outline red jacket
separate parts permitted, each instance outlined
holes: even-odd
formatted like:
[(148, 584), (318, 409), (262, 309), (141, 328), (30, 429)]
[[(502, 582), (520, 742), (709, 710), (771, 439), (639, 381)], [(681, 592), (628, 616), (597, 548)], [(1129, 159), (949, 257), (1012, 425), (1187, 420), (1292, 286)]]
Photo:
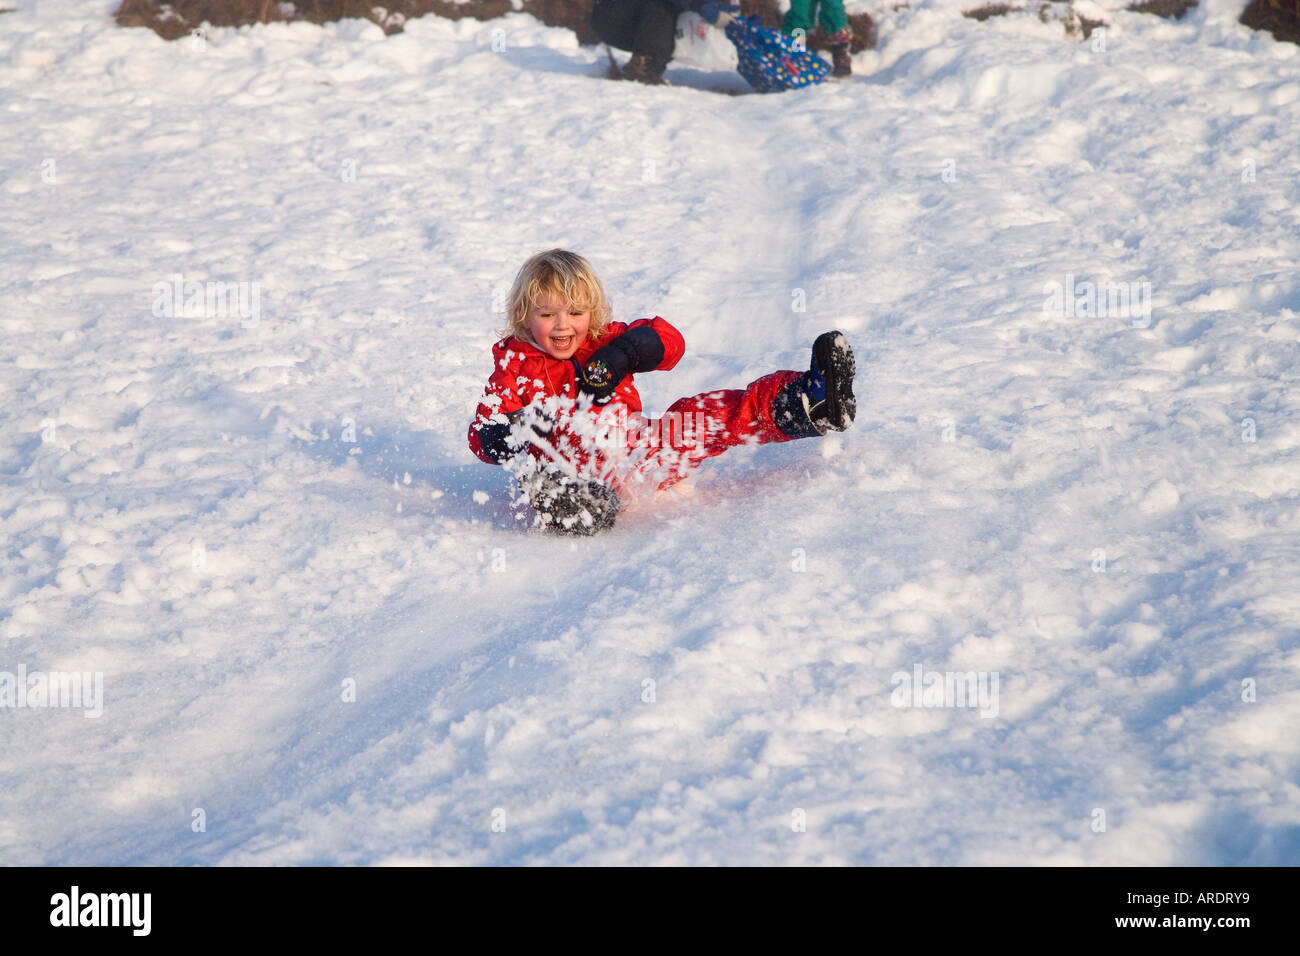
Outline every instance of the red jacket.
[[(499, 463), (483, 450), (478, 428), (489, 423), (504, 421), (504, 416), (525, 406), (538, 396), (577, 396), (574, 367), (571, 360), (553, 358), (534, 345), (514, 336), (509, 336), (493, 345), (494, 367), (475, 417), (468, 430), (469, 447), (478, 458), (490, 464)], [(650, 324), (664, 345), (664, 357), (655, 370), (671, 370), (684, 354), (685, 344), (682, 335), (663, 318), (657, 316), (652, 319), (639, 319), (632, 323), (610, 322), (599, 339), (584, 342), (573, 357), (582, 366), (598, 348), (632, 327)], [(631, 414), (642, 411), (642, 402), (634, 383), (634, 374), (628, 374), (617, 387), (611, 400), (604, 408), (621, 405)]]

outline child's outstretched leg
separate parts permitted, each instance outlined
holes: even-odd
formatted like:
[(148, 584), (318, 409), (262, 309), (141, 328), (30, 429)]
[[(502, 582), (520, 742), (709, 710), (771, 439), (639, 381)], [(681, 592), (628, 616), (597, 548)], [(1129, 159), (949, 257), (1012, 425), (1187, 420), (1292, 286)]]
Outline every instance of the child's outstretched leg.
[(634, 450), (637, 474), (655, 479), (662, 490), (681, 480), (702, 461), (739, 445), (775, 443), (823, 435), (830, 430), (843, 431), (852, 424), (856, 409), (852, 386), (855, 369), (852, 351), (841, 332), (827, 332), (816, 339), (808, 372), (780, 371), (763, 376), (741, 390), (720, 390), (677, 400), (659, 421), (649, 422), (636, 441), (652, 445), (648, 452)]

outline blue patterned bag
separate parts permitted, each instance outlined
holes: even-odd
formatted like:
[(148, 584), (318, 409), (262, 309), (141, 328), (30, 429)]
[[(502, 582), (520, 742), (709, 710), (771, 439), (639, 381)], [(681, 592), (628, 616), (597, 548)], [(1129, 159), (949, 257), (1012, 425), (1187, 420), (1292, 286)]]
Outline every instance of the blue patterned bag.
[(762, 26), (758, 16), (745, 18), (737, 17), (727, 24), (725, 32), (736, 48), (739, 56), (738, 71), (757, 92), (774, 92), (821, 83), (830, 74), (831, 66), (813, 51), (795, 49), (793, 40), (781, 32)]

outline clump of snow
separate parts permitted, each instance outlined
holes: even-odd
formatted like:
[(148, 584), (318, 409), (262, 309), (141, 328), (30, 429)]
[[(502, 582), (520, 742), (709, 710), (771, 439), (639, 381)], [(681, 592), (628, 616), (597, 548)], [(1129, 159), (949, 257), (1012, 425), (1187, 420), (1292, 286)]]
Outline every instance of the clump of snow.
[(1170, 511), (1179, 504), (1180, 497), (1176, 488), (1167, 479), (1161, 479), (1147, 489), (1138, 506), (1142, 512), (1150, 514)]

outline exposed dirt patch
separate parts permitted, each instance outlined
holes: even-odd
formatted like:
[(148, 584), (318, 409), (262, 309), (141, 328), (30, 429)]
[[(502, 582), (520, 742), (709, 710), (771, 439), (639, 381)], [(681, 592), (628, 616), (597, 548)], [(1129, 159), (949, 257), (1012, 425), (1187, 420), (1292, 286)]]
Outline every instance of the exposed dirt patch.
[(1133, 12), (1147, 13), (1169, 19), (1182, 19), (1187, 11), (1199, 5), (1199, 0), (1140, 0), (1129, 5), (1127, 9)]
[[(219, 27), (239, 26), (257, 23), (306, 21), (318, 24), (348, 18), (367, 19), (378, 24), (388, 33), (400, 32), (407, 20), (429, 14), (455, 19), (468, 17), (482, 21), (497, 18), (515, 9), (510, 0), (480, 0), (467, 4), (450, 3), (444, 0), (262, 0), (123, 0), (114, 18), (120, 26), (150, 28), (166, 39), (175, 39), (188, 34), (206, 22)], [(550, 25), (571, 27), (583, 43), (596, 42), (590, 26), (590, 0), (528, 0), (523, 8)]]
[(983, 22), (992, 17), (1004, 16), (1010, 13), (1023, 11), (1026, 7), (1000, 3), (991, 3), (977, 8), (963, 11), (963, 16)]
[[(370, 19), (389, 33), (399, 33), (408, 19), (431, 14), (450, 19), (472, 18), (481, 21), (493, 19), (516, 10), (510, 0), (480, 0), (464, 4), (436, 0), (236, 0), (123, 0), (114, 18), (120, 26), (150, 28), (167, 40), (189, 35), (206, 21), (214, 26), (227, 27), (258, 23), (303, 21), (321, 23), (348, 18)], [(598, 42), (590, 22), (592, 0), (522, 0), (522, 9), (547, 25), (571, 29), (582, 45)], [(856, 52), (876, 45), (875, 23), (867, 13), (848, 17), (854, 33), (851, 51)], [(782, 18), (775, 0), (741, 0), (742, 14), (760, 16), (764, 25), (779, 28)], [(819, 30), (807, 41), (812, 49), (825, 49), (825, 39)]]
[(1239, 22), (1254, 29), (1271, 32), (1276, 39), (1300, 44), (1300, 0), (1251, 0), (1241, 15)]
[[(1067, 37), (1088, 39), (1096, 28), (1108, 26), (1105, 21), (1090, 19), (1078, 13), (1069, 2), (1047, 2), (1037, 6), (1039, 17), (1043, 22), (1057, 20), (1062, 21)], [(1188, 11), (1199, 4), (1199, 0), (1138, 0), (1127, 7), (1130, 11), (1155, 15), (1168, 19), (1181, 19)], [(1025, 11), (1031, 7), (1001, 2), (994, 2), (963, 11), (963, 16), (983, 22), (992, 18)], [(1289, 0), (1294, 4), (1300, 0)]]

